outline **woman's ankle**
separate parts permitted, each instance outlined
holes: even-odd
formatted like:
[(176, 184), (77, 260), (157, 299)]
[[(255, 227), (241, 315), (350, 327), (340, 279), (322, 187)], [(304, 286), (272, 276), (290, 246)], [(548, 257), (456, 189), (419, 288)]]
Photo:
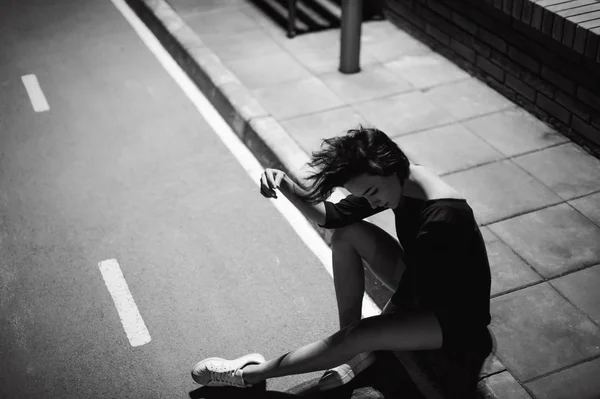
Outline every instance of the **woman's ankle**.
[(258, 383), (262, 381), (262, 379), (258, 378), (258, 373), (257, 373), (259, 366), (260, 365), (254, 364), (250, 364), (242, 368), (242, 377), (244, 381), (245, 382), (253, 385)]

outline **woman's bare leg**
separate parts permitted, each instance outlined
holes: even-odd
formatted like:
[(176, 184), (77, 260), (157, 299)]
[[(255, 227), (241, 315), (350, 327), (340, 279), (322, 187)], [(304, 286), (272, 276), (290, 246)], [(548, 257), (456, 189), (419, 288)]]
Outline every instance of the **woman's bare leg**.
[(343, 363), (360, 353), (381, 350), (399, 351), (433, 349), (441, 347), (442, 343), (442, 331), (436, 318), (432, 313), (424, 312), (415, 312), (411, 313), (390, 313), (366, 318), (343, 329), (329, 337), (312, 343), (277, 358), (258, 365), (248, 365), (243, 370), (243, 377), (246, 382), (252, 384), (271, 378), (295, 374), (299, 374), (328, 369)]
[(333, 231), (332, 240), (332, 255), (334, 283), (339, 315), (340, 329), (361, 320), (362, 301), (365, 288), (364, 270), (362, 260), (366, 262), (367, 266), (380, 281), (393, 292), (397, 288), (405, 268), (403, 261), (403, 252), (399, 242), (382, 229), (372, 223), (361, 221)]
[[(365, 221), (361, 221), (340, 229), (336, 229), (332, 237), (332, 247), (334, 283), (339, 315), (340, 331), (330, 337), (315, 342), (260, 365), (251, 365), (244, 368), (244, 379), (251, 384), (270, 378), (293, 374), (299, 374), (336, 367), (363, 352), (409, 347), (414, 349), (421, 346), (436, 345), (438, 323), (432, 315), (414, 314), (409, 317), (398, 314), (388, 315), (395, 309), (389, 301), (382, 313), (387, 314), (361, 320), (362, 300), (365, 288), (363, 264), (363, 259), (376, 277), (390, 290), (396, 290), (405, 269), (402, 249), (398, 241), (378, 226)], [(397, 335), (396, 330), (402, 330)], [(388, 342), (382, 337), (388, 337)]]

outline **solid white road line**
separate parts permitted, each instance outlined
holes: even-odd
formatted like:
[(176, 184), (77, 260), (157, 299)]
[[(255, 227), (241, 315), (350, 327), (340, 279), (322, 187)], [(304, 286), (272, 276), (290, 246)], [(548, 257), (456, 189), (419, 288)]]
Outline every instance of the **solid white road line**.
[(140, 346), (150, 342), (151, 338), (149, 333), (129, 289), (118, 263), (115, 259), (109, 259), (98, 264), (106, 285), (114, 302), (123, 326), (132, 347)]
[[(146, 45), (185, 93), (201, 114), (236, 158), (241, 165), (251, 177), (252, 181), (259, 187), (259, 181), (264, 169), (258, 161), (227, 124), (217, 111), (160, 43), (152, 33), (123, 0), (111, 0), (124, 16)], [(332, 277), (331, 250), (298, 209), (281, 194), (277, 198), (271, 200), (275, 206), (288, 221), (299, 236), (319, 259)], [(363, 317), (368, 317), (379, 314), (381, 310), (365, 292), (362, 309)], [(256, 195), (260, 195), (258, 189)]]
[(22, 80), (26, 89), (33, 107), (36, 112), (48, 111), (50, 108), (42, 91), (37, 78), (35, 74), (31, 74), (22, 76)]

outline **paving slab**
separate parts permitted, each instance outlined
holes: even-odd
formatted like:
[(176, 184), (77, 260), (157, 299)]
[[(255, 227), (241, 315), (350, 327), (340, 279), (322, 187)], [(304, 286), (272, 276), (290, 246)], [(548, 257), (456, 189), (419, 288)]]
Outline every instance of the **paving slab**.
[(486, 246), (492, 243), (499, 241), (499, 238), (486, 226), (480, 226), (480, 230), (482, 234)]
[(206, 34), (202, 36), (202, 41), (227, 65), (233, 61), (247, 60), (266, 55), (281, 53), (283, 50), (276, 40), (262, 29), (256, 29), (248, 31), (235, 33), (222, 33)]
[(600, 226), (600, 192), (593, 194), (579, 198), (575, 200), (569, 201), (569, 204), (588, 218), (597, 225)]
[(193, 0), (177, 0), (177, 11), (181, 14), (193, 14), (211, 12), (222, 10), (241, 8), (246, 4), (246, 0), (205, 0), (201, 1)]
[(404, 55), (397, 59), (384, 63), (383, 65), (402, 79), (408, 82), (415, 88), (421, 90), (443, 84), (470, 78), (469, 74), (445, 58), (438, 54), (433, 52), (426, 52), (421, 54), (411, 55)]
[(480, 373), (480, 378), (482, 379), (487, 377), (493, 374), (496, 374), (506, 370), (506, 368), (494, 354), (490, 354), (490, 355), (486, 360), (483, 365)]
[(453, 123), (448, 125), (398, 137), (394, 140), (406, 154), (412, 162), (425, 165), (435, 170), (438, 174), (443, 175), (453, 172), (496, 161), (505, 158), (502, 154), (459, 123)]
[(600, 258), (600, 228), (567, 204), (565, 203), (543, 209), (489, 225), (488, 227), (541, 275), (548, 278), (596, 264)]
[(422, 54), (431, 52), (430, 48), (407, 33), (399, 29), (392, 25), (387, 21), (382, 21), (378, 22), (374, 22), (362, 25), (361, 46), (361, 52), (373, 57), (382, 63), (394, 60), (402, 56)]
[(574, 364), (600, 354), (600, 329), (580, 311), (566, 300), (553, 288), (547, 283), (542, 283), (507, 294), (492, 299), (492, 330), (497, 343), (496, 354), (519, 381), (526, 381)]
[(377, 43), (383, 40), (392, 38), (398, 43), (408, 47), (410, 45), (424, 45), (418, 40), (417, 40), (409, 34), (399, 29), (393, 24), (391, 24), (387, 21), (381, 20), (383, 21), (370, 21), (361, 25), (361, 48), (372, 43)]
[(410, 91), (414, 90), (412, 85), (397, 76), (380, 64), (365, 65), (359, 73), (346, 76), (336, 71), (319, 75), (320, 79), (340, 98), (348, 104), (364, 101)]
[(547, 376), (526, 384), (526, 386), (534, 395), (536, 399), (561, 399), (565, 398), (588, 399), (598, 399), (600, 390), (600, 359), (596, 359), (579, 364), (573, 367)]
[(492, 277), (491, 294), (493, 296), (509, 291), (533, 284), (541, 281), (542, 277), (537, 273), (521, 258), (505, 244), (499, 240), (486, 245)]
[[(312, 74), (299, 62), (289, 54), (285, 52), (279, 52), (255, 57), (250, 60), (242, 60), (232, 61), (227, 64), (229, 68), (247, 88), (251, 90), (261, 88), (271, 87), (281, 83), (311, 78)], [(285, 74), (280, 73), (281, 70), (286, 70)]]
[(428, 90), (424, 94), (428, 102), (435, 104), (449, 112), (458, 121), (467, 119), (503, 110), (515, 106), (512, 102), (482, 82), (473, 77), (470, 78), (434, 87)]
[(478, 222), (484, 225), (561, 202), (562, 200), (559, 196), (509, 160), (502, 160), (444, 176), (444, 180), (466, 197), (474, 210)]
[(509, 372), (505, 371), (491, 376), (482, 381), (480, 385), (485, 393), (487, 398), (492, 399), (533, 399), (528, 393), (514, 378)]
[(461, 122), (464, 126), (479, 136), (503, 154), (509, 157), (541, 149), (562, 143), (568, 142), (568, 139), (553, 128), (547, 125), (522, 109), (514, 107), (509, 109)]
[(203, 34), (227, 33), (238, 32), (244, 32), (250, 30), (260, 29), (260, 25), (252, 18), (243, 12), (238, 8), (224, 8), (206, 12), (188, 12), (185, 16), (185, 21), (196, 33)]
[(393, 138), (397, 136), (455, 122), (451, 114), (442, 108), (428, 101), (424, 94), (418, 91), (414, 91), (406, 93), (399, 94), (383, 98), (352, 104), (352, 107), (383, 131)]
[(512, 158), (514, 162), (554, 191), (562, 198), (566, 200), (586, 195), (600, 190), (600, 161), (588, 154), (572, 143), (568, 143), (518, 157)]
[(319, 149), (322, 143), (322, 139), (344, 134), (351, 127), (356, 127), (360, 124), (367, 126), (371, 125), (365, 118), (350, 106), (343, 106), (343, 107), (315, 113), (295, 118), (291, 118), (281, 122), (281, 124), (288, 133), (294, 138), (307, 154)]
[(290, 118), (309, 114), (330, 109), (337, 108), (346, 104), (338, 97), (320, 80), (315, 77), (310, 78), (283, 83), (265, 88), (257, 89), (251, 91), (261, 104), (272, 116), (281, 121)]
[(600, 264), (595, 266), (582, 270), (551, 280), (550, 284), (554, 287), (572, 303), (589, 316), (595, 323), (600, 325)]

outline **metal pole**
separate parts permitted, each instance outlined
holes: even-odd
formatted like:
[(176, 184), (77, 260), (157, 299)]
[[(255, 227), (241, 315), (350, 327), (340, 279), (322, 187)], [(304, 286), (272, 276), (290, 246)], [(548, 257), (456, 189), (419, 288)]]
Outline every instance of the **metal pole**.
[(296, 19), (296, 0), (288, 0), (288, 8), (289, 14), (288, 18), (287, 37), (291, 38), (295, 37), (296, 33), (295, 27)]
[(356, 73), (360, 71), (360, 67), (359, 63), (360, 57), (360, 41), (361, 33), (362, 13), (363, 7), (362, 0), (342, 0), (341, 36), (340, 63), (339, 71), (346, 74)]

